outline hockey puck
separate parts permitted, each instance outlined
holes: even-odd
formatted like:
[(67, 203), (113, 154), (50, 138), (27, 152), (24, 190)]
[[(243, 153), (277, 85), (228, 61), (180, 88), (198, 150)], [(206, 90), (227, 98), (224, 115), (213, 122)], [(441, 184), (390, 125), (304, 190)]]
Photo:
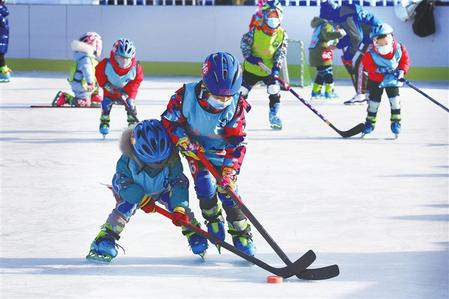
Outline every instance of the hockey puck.
[(268, 276), (267, 279), (267, 283), (274, 284), (278, 284), (283, 282), (283, 277), (279, 276), (278, 276), (272, 275), (274, 276)]

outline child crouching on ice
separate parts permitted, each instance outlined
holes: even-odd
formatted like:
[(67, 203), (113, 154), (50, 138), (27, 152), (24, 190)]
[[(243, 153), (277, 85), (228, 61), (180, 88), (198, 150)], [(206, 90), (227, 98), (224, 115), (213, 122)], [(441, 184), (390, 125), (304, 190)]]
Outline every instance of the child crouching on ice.
[(391, 111), (391, 130), (396, 136), (400, 133), (401, 127), (401, 109), (399, 97), (399, 89), (403, 84), (401, 81), (409, 69), (409, 58), (408, 53), (404, 45), (397, 42), (393, 36), (393, 29), (390, 25), (383, 23), (372, 30), (371, 37), (373, 41), (362, 61), (363, 64), (368, 73), (368, 79), (369, 103), (367, 111), (367, 116), (363, 133), (364, 135), (372, 132), (375, 126), (377, 113), (380, 103), (384, 88), (390, 101)]
[(102, 99), (102, 97), (99, 93), (99, 88), (96, 81), (95, 74), (95, 68), (98, 63), (98, 59), (101, 55), (102, 47), (102, 40), (100, 35), (94, 32), (87, 32), (81, 36), (79, 40), (72, 41), (71, 46), (73, 52), (74, 62), (71, 67), (69, 80), (74, 96), (64, 92), (59, 91), (53, 101), (52, 105), (59, 107), (68, 104), (77, 107), (100, 107)]
[[(131, 127), (124, 131), (121, 137), (120, 146), (122, 154), (117, 163), (115, 174), (112, 181), (112, 188), (117, 201), (116, 206), (109, 216), (91, 245), (87, 259), (109, 262), (118, 254), (116, 241), (120, 238), (120, 234), (136, 210), (140, 208), (147, 213), (155, 212), (155, 202), (160, 201), (173, 215), (173, 223), (178, 226), (180, 220), (189, 222), (200, 227), (200, 225), (189, 208), (188, 188), (189, 184), (187, 177), (183, 173), (183, 169), (178, 152), (173, 146), (167, 133), (160, 121), (152, 119), (140, 122), (135, 127)], [(208, 246), (206, 238), (182, 226), (182, 232), (186, 237), (193, 253), (203, 256)]]

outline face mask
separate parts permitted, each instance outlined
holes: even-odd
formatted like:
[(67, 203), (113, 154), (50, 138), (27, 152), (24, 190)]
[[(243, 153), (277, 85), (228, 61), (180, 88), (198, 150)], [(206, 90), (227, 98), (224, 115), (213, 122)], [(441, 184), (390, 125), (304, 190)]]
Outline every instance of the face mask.
[(130, 66), (132, 61), (132, 58), (123, 57), (118, 55), (115, 55), (115, 59), (120, 68), (122, 68), (124, 69)]
[(267, 26), (271, 28), (272, 29), (276, 29), (278, 26), (279, 28), (280, 22), (279, 18), (267, 18), (267, 23), (266, 21)]
[(376, 47), (377, 51), (382, 55), (385, 55), (391, 53), (393, 49), (393, 45), (391, 44), (386, 44), (388, 45), (380, 46)]
[(209, 96), (207, 100), (208, 104), (214, 108), (214, 109), (218, 110), (222, 110), (229, 106), (231, 104), (232, 100), (232, 99), (229, 100), (225, 102), (220, 101), (216, 99), (211, 95), (212, 96)]

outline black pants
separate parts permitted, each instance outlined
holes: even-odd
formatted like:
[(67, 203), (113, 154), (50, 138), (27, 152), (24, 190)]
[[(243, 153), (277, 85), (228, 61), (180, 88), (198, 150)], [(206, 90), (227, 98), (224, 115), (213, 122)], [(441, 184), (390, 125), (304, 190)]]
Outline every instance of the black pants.
[(368, 82), (369, 100), (371, 101), (380, 102), (384, 90), (384, 88), (389, 98), (399, 96), (399, 88), (397, 87), (391, 87), (379, 88), (379, 86), (380, 82), (376, 82), (369, 80)]
[(400, 108), (398, 99), (392, 100), (399, 96), (399, 88), (395, 86), (391, 87), (380, 88), (379, 86), (380, 82), (376, 82), (369, 80), (367, 86), (369, 93), (368, 117), (375, 118), (377, 114), (378, 107), (381, 101), (381, 98), (384, 90), (384, 88), (390, 101), (391, 109), (391, 120), (400, 120)]
[(314, 82), (317, 84), (322, 85), (325, 83), (327, 84), (331, 84), (334, 82), (333, 77), (333, 70), (332, 66), (318, 66), (317, 68), (316, 66), (317, 72), (317, 74)]
[[(270, 75), (264, 76), (258, 76), (248, 72), (244, 70), (243, 73), (243, 79), (242, 86), (246, 88), (249, 94), (249, 92), (255, 84), (256, 84), (261, 81), (267, 86), (271, 85), (276, 84), (276, 83), (275, 79), (271, 76)], [(276, 103), (280, 103), (280, 95), (279, 93), (277, 94), (270, 94), (269, 97), (270, 102), (269, 103), (269, 107), (272, 108)], [(244, 97), (247, 98), (247, 95)]]
[(4, 54), (0, 54), (0, 67), (2, 67), (6, 65), (5, 58), (4, 59)]

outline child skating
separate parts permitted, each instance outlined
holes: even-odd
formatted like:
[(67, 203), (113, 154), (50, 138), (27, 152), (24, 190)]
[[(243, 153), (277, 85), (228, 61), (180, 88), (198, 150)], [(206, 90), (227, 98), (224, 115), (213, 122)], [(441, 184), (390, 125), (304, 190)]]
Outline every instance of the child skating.
[[(281, 26), (281, 22), (283, 15), (283, 11), (279, 0), (270, 0), (263, 5), (262, 10), (262, 22), (259, 22), (257, 26), (253, 26), (251, 30), (243, 35), (240, 46), (245, 59), (243, 65), (244, 70), (243, 75), (243, 81), (241, 91), (246, 100), (251, 89), (259, 82), (264, 82), (267, 87), (267, 92), (269, 95), (269, 120), (271, 128), (280, 130), (282, 127), (282, 122), (279, 115), (280, 105), (280, 86), (275, 77), (279, 75), (280, 70), (285, 59), (287, 51), (287, 35), (285, 31)], [(261, 62), (270, 69), (272, 73), (269, 73), (260, 66)]]
[[(249, 106), (240, 94), (242, 75), (239, 62), (233, 55), (223, 52), (218, 52), (208, 56), (203, 64), (201, 81), (186, 84), (171, 97), (167, 109), (162, 115), (162, 121), (174, 143), (188, 160), (201, 210), (206, 221), (208, 232), (220, 239), (225, 240), (225, 224), (222, 214), (224, 208), (228, 225), (228, 231), (236, 248), (251, 256), (255, 255), (255, 247), (252, 240), (251, 229), (246, 217), (240, 209), (231, 199), (225, 189), (230, 188), (237, 191), (236, 181), (246, 152), (245, 112), (249, 110)], [(217, 182), (209, 171), (201, 163), (197, 155), (200, 150), (222, 175), (222, 181)]]
[[(333, 67), (333, 51), (339, 39), (345, 36), (346, 32), (342, 29), (335, 28), (333, 24), (322, 18), (314, 17), (311, 22), (311, 25), (314, 29), (309, 49), (309, 65), (317, 68), (317, 74), (312, 88), (311, 99), (312, 100), (322, 99), (331, 100), (338, 98), (338, 96), (334, 90)], [(324, 87), (324, 94), (323, 91), (323, 85)]]
[(391, 130), (397, 138), (401, 130), (401, 107), (399, 95), (399, 88), (404, 84), (400, 81), (409, 70), (409, 55), (404, 45), (396, 41), (393, 36), (393, 29), (390, 25), (383, 23), (373, 29), (371, 34), (372, 42), (363, 58), (362, 62), (368, 73), (368, 81), (369, 101), (365, 126), (363, 130), (363, 136), (370, 133), (375, 129), (377, 113), (380, 104), (383, 91), (385, 90), (389, 99), (391, 110)]
[(108, 58), (103, 59), (96, 67), (96, 76), (99, 86), (103, 88), (104, 96), (101, 107), (102, 111), (99, 129), (100, 133), (105, 136), (109, 133), (110, 123), (110, 112), (113, 105), (124, 105), (127, 113), (127, 119), (128, 125), (132, 125), (138, 122), (135, 101), (139, 87), (144, 77), (142, 66), (136, 61), (136, 49), (132, 41), (125, 38), (121, 38), (115, 42)]

